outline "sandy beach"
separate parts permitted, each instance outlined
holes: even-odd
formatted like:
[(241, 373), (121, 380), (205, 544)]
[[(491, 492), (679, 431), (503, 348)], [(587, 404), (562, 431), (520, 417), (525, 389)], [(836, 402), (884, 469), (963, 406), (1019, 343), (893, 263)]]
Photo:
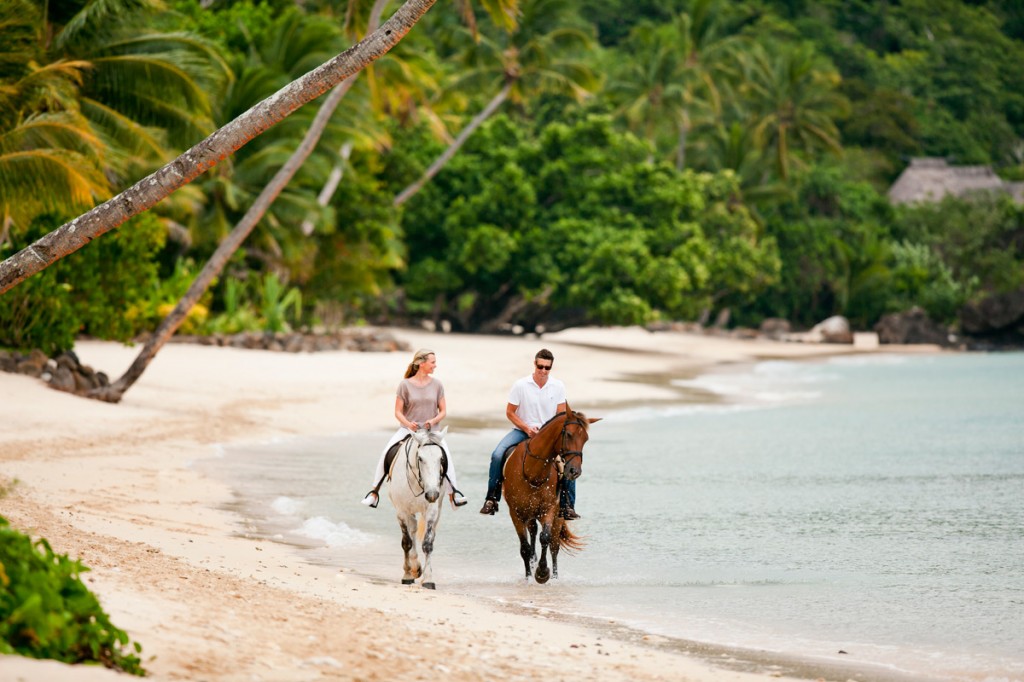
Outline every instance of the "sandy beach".
[[(678, 402), (687, 398), (669, 380), (769, 358), (810, 359), (820, 356), (881, 351), (869, 344), (842, 346), (738, 340), (673, 332), (586, 328), (534, 338), (449, 335), (402, 329), (390, 330), (411, 352), (290, 354), (178, 344), (167, 345), (120, 404), (112, 405), (60, 393), (29, 377), (0, 373), (0, 492), (0, 512), (14, 527), (49, 540), (56, 551), (80, 559), (93, 570), (84, 577), (116, 624), (143, 645), (143, 662), (153, 679), (229, 681), (443, 679), (454, 680), (762, 680), (781, 676), (770, 668), (745, 673), (658, 646), (657, 638), (616, 637), (591, 627), (506, 611), (456, 594), (369, 582), (340, 567), (309, 566), (287, 546), (240, 537), (238, 518), (223, 508), (232, 495), (223, 485), (200, 476), (190, 463), (216, 454), (219, 445), (392, 428), (393, 392), (415, 348), (427, 347), (438, 353), (438, 376), (446, 384), (450, 429), (502, 426), (508, 386), (529, 371), (535, 350), (546, 346), (556, 354), (556, 375), (568, 385), (573, 406), (593, 414), (627, 405)], [(113, 680), (112, 670), (0, 656), (0, 680)], [(85, 340), (74, 348), (82, 362), (115, 378), (129, 366), (139, 349)], [(481, 497), (472, 494), (471, 505), (448, 518), (475, 513)], [(936, 352), (931, 347), (903, 348), (900, 352)], [(377, 453), (364, 453), (368, 473)]]

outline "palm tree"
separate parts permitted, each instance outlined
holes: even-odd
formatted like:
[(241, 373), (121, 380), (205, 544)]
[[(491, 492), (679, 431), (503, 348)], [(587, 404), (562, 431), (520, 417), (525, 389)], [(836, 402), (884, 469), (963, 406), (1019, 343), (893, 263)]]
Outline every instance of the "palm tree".
[(772, 158), (758, 142), (749, 128), (735, 119), (729, 123), (716, 125), (701, 133), (694, 152), (699, 167), (715, 171), (730, 170), (737, 176), (740, 192), (739, 199), (750, 209), (752, 217), (761, 225), (764, 221), (757, 207), (782, 199), (790, 194), (787, 185), (779, 181)]
[(563, 0), (525, 0), (522, 4), (522, 13), (515, 29), (492, 37), (482, 34), (479, 41), (471, 41), (463, 57), (464, 65), (449, 90), (493, 93), (489, 101), (419, 178), (396, 195), (392, 204), (399, 206), (405, 203), (439, 172), (476, 130), (507, 101), (520, 103), (542, 92), (568, 94), (580, 101), (596, 87), (597, 78), (586, 63), (575, 59), (576, 52), (592, 47), (591, 37), (584, 31), (564, 24), (566, 6)]
[(725, 20), (721, 3), (717, 0), (696, 0), (690, 12), (678, 15), (673, 22), (661, 25), (643, 22), (634, 27), (625, 45), (628, 56), (608, 87), (612, 99), (619, 103), (619, 111), (631, 128), (652, 142), (656, 149), (663, 146), (661, 140), (672, 140), (675, 164), (678, 169), (685, 168), (688, 137), (697, 122), (717, 120), (721, 109), (721, 83), (735, 74), (735, 55), (742, 42)]
[[(90, 64), (81, 88), (79, 104), (81, 111), (111, 150), (109, 170), (119, 177), (129, 177), (168, 160), (171, 148), (200, 139), (213, 131), (211, 93), (218, 92), (230, 77), (230, 71), (216, 47), (210, 42), (188, 33), (157, 30), (164, 6), (157, 0), (90, 0), (62, 24), (54, 24), (51, 16), (43, 16), (40, 35), (53, 37), (43, 45), (49, 60), (73, 59)], [(55, 6), (44, 4), (53, 14)]]
[[(279, 16), (267, 29), (265, 35), (249, 42), (248, 48), (232, 61), (236, 78), (225, 91), (214, 114), (218, 124), (227, 123), (299, 75), (313, 63), (322, 63), (345, 48), (345, 40), (338, 25), (324, 18), (291, 9)], [(245, 214), (282, 166), (286, 164), (307, 133), (316, 111), (307, 108), (299, 112), (236, 153), (229, 162), (198, 180), (204, 200), (190, 222), (191, 241), (205, 254), (210, 254)], [(316, 187), (325, 181), (328, 160), (324, 148), (315, 163), (305, 163), (259, 220), (248, 243), (246, 255), (261, 261), (268, 269), (276, 271), (283, 281), (302, 278), (315, 252), (316, 242), (292, 227), (309, 215), (318, 225), (326, 213), (318, 207)], [(344, 116), (334, 113), (325, 129), (324, 141), (334, 149), (345, 140), (372, 137), (360, 123), (373, 120), (349, 109)], [(356, 104), (351, 96), (344, 102)]]
[(407, 0), (386, 23), (354, 46), (284, 87), (164, 166), (106, 202), (58, 228), (0, 263), (0, 294), (64, 256), (77, 250), (93, 239), (115, 228), (129, 218), (144, 211), (209, 169), (306, 103), (326, 92), (387, 52), (401, 40), (436, 0)]
[[(125, 391), (135, 383), (159, 350), (176, 331), (192, 308), (224, 267), (231, 256), (241, 245), (274, 201), (315, 148), (337, 106), (354, 83), (360, 71), (356, 70), (333, 89), (322, 105), (301, 144), (267, 185), (242, 219), (222, 242), (175, 308), (161, 323), (130, 367), (119, 379), (108, 386), (91, 392), (90, 397), (118, 403)], [(370, 16), (367, 32), (371, 37), (395, 22), (395, 18), (413, 3), (409, 0), (382, 29), (378, 29), (381, 14), (388, 0), (375, 0)], [(386, 36), (404, 24), (399, 24), (385, 31)], [(412, 21), (421, 16), (422, 11)], [(502, 0), (509, 3), (515, 0)]]
[(109, 196), (109, 184), (103, 173), (103, 144), (78, 109), (79, 91), (88, 63), (74, 60), (47, 63), (37, 38), (40, 9), (27, 0), (12, 0), (0, 6), (0, 100), (0, 245), (4, 242), (11, 228), (24, 227), (39, 214), (52, 211), (74, 213), (93, 205), (96, 199)]
[(624, 118), (631, 130), (651, 142), (652, 148), (656, 150), (666, 124), (680, 120), (684, 107), (685, 91), (681, 76), (685, 71), (685, 55), (679, 48), (673, 27), (658, 27), (649, 22), (642, 22), (633, 28), (625, 44), (629, 57), (621, 61), (613, 55), (613, 59), (623, 66), (615, 70), (606, 89), (612, 101), (618, 104), (616, 114)]
[(73, 215), (108, 197), (120, 178), (146, 171), (168, 159), (167, 139), (195, 138), (210, 132), (208, 92), (226, 75), (221, 60), (211, 45), (187, 34), (160, 33), (140, 27), (160, 6), (150, 1), (94, 0), (72, 8), (73, 14), (55, 23), (53, 18), (70, 6), (17, 0), (5, 0), (0, 7), (0, 83), (0, 170), (4, 231), (15, 225), (26, 226), (41, 210)]
[(751, 110), (753, 135), (763, 144), (773, 149), (778, 173), (784, 180), (789, 178), (791, 165), (800, 160), (793, 155), (793, 150), (809, 154), (821, 148), (838, 154), (842, 151), (835, 119), (845, 113), (848, 103), (838, 91), (840, 77), (831, 66), (820, 62), (810, 44), (773, 52), (763, 45), (756, 45), (743, 54), (744, 78), (739, 91)]

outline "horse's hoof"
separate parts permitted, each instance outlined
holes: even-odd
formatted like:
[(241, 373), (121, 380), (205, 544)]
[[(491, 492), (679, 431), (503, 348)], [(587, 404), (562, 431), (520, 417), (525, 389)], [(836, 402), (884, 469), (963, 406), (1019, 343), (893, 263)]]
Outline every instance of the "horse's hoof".
[(547, 582), (550, 577), (550, 573), (548, 569), (538, 569), (535, 574), (535, 579), (539, 584), (543, 584)]
[(402, 582), (403, 585), (410, 585), (414, 583), (414, 579), (403, 578), (401, 582)]
[(435, 583), (431, 582), (424, 582), (422, 586), (423, 588), (432, 590), (436, 589), (436, 587)]

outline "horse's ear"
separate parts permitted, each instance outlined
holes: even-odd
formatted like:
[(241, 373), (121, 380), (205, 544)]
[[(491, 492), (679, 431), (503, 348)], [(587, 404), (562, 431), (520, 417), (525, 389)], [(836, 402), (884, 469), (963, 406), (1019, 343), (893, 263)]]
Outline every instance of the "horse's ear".
[(587, 421), (592, 424), (599, 421), (604, 418), (588, 418)]
[(432, 432), (438, 439), (442, 439), (445, 437), (448, 430), (447, 424), (444, 428), (439, 431), (433, 432), (432, 430)]

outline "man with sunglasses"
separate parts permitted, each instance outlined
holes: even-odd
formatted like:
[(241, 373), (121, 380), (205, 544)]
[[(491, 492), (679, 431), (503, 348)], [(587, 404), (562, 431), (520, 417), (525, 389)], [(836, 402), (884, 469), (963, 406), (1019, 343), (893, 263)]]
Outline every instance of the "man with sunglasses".
[[(502, 469), (506, 450), (536, 434), (542, 425), (558, 413), (567, 409), (564, 383), (550, 376), (553, 364), (553, 354), (548, 349), (542, 349), (536, 354), (532, 374), (517, 380), (511, 388), (506, 409), (506, 416), (514, 427), (499, 443), (491, 455), (488, 486), (485, 503), (479, 513), (493, 516), (498, 510), (501, 493)], [(575, 481), (568, 481), (562, 494), (561, 511), (562, 517), (569, 520), (580, 518), (574, 509), (575, 497)]]

